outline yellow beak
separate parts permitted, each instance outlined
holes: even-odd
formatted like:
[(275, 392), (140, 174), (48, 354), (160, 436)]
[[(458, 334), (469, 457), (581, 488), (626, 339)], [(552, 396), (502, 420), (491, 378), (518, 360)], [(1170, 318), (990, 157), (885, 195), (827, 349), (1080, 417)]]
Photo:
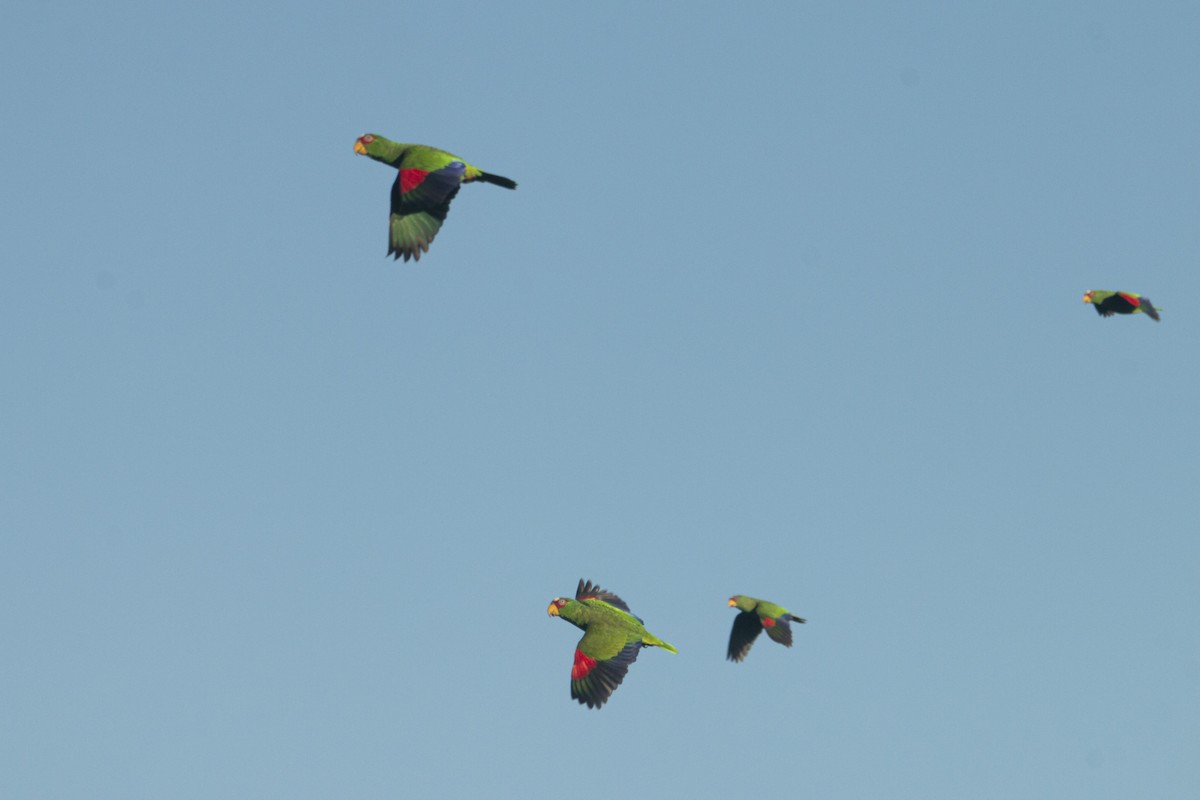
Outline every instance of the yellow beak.
[(558, 608), (556, 604), (552, 602), (548, 607), (548, 614), (551, 616), (559, 616)]
[(1083, 297), (1083, 303), (1089, 303), (1093, 302), (1093, 296), (1091, 292), (1087, 292)]
[(733, 599), (729, 600), (727, 605), (730, 607), (736, 607), (736, 603)]
[(360, 155), (366, 155), (367, 153), (366, 147), (361, 142), (356, 140), (354, 147), (355, 152)]

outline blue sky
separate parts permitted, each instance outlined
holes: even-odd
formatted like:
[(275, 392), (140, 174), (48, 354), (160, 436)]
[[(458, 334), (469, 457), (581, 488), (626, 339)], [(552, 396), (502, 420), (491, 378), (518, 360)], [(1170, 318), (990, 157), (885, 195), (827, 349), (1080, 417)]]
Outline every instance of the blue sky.
[[(0, 28), (4, 265), (0, 273), (0, 638), (0, 794), (9, 797), (532, 797), (584, 792), (700, 797), (1192, 798), (1200, 784), (1200, 433), (1196, 421), (1200, 226), (1199, 8), (1187, 3), (643, 4), (476, 3), (258, 6), (18, 3)], [(430, 252), (418, 265), (384, 259), (390, 170), (351, 151), (366, 131), (443, 147), (521, 184), (517, 191), (466, 186)], [(619, 593), (679, 655), (647, 649), (599, 713), (571, 702), (567, 682), (577, 631), (544, 611), (583, 576)], [(789, 651), (762, 640), (743, 665), (724, 661), (734, 592), (768, 597), (809, 618)], [(1087, 288), (1141, 291), (1165, 309), (1161, 325), (1141, 316), (1102, 320), (1080, 300)]]

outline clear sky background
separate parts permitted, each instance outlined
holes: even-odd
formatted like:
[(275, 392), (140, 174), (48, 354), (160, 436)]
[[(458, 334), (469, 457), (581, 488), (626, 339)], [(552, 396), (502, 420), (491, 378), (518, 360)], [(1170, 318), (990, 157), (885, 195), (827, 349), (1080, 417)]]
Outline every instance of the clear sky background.
[[(2, 264), (0, 303), (0, 796), (15, 798), (660, 797), (1194, 798), (1200, 790), (1200, 329), (1194, 307), (1200, 292), (1200, 7), (1188, 2), (638, 3), (15, 3), (0, 26)], [(362, 132), (441, 146), (521, 187), (465, 186), (430, 253), (417, 265), (385, 260), (390, 170), (351, 151)], [(647, 648), (602, 711), (572, 703), (567, 683), (577, 630), (545, 613), (584, 576), (620, 594), (679, 655)], [(768, 597), (809, 618), (790, 651), (761, 639), (743, 665), (724, 661), (734, 592)], [(1165, 309), (1161, 325), (1143, 316), (1101, 319), (1080, 298), (1087, 288), (1141, 291)]]

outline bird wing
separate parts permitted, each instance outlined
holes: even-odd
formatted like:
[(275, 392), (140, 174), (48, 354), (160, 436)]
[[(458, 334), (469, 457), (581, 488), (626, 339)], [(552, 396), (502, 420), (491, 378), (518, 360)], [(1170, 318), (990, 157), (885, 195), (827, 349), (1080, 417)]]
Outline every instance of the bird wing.
[(599, 585), (580, 579), (575, 597), (578, 601), (591, 600), (600, 600), (632, 615), (632, 613), (628, 605), (618, 596), (606, 590), (601, 589)]
[(727, 654), (727, 659), (736, 662), (744, 660), (761, 630), (762, 626), (756, 613), (744, 611), (737, 614), (732, 627)]
[(1113, 297), (1118, 299), (1128, 305), (1132, 310), (1140, 306), (1140, 301), (1138, 296), (1133, 294), (1122, 292), (1116, 292)]
[(787, 616), (783, 616), (776, 619), (765, 617), (762, 618), (762, 625), (771, 639), (790, 648), (793, 642), (791, 627)]
[(1154, 306), (1148, 297), (1142, 296), (1140, 298), (1140, 307), (1143, 312), (1156, 321), (1161, 321), (1158, 311)]
[(466, 167), (462, 161), (454, 161), (444, 167), (431, 171), (408, 168), (401, 168), (392, 187), (388, 254), (407, 261), (411, 258), (419, 260), (421, 254), (427, 251), (448, 213), (450, 203), (459, 190)]
[(1131, 299), (1127, 296), (1120, 293), (1112, 293), (1101, 301), (1094, 304), (1097, 311), (1102, 317), (1110, 317), (1118, 313), (1132, 313), (1137, 305), (1136, 300)]
[(642, 645), (640, 641), (624, 642), (624, 636), (618, 631), (597, 630), (597, 625), (590, 625), (576, 648), (571, 674), (571, 697), (590, 708), (600, 708), (623, 680), (630, 666), (636, 659)]

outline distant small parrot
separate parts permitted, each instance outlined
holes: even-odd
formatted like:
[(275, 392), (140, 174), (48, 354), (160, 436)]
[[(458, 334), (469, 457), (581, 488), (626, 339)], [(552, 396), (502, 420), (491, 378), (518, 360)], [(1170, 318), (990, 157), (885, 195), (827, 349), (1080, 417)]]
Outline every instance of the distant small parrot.
[(621, 683), (642, 646), (656, 646), (677, 654), (676, 648), (651, 634), (645, 629), (643, 621), (631, 613), (627, 604), (616, 595), (581, 578), (574, 599), (555, 598), (548, 607), (549, 616), (561, 617), (585, 632), (575, 651), (571, 675), (571, 697), (592, 709), (601, 707)]
[(374, 134), (364, 134), (355, 141), (354, 151), (396, 168), (398, 174), (391, 191), (391, 201), (388, 254), (406, 262), (411, 258), (419, 261), (422, 253), (427, 251), (447, 215), (450, 204), (464, 182), (481, 181), (515, 190), (517, 184), (508, 178), (484, 172), (460, 158), (445, 151), (424, 145), (398, 143)]
[(740, 595), (735, 595), (729, 599), (728, 606), (737, 608), (740, 612), (735, 618), (730, 637), (727, 655), (727, 659), (736, 662), (744, 660), (761, 630), (765, 629), (771, 639), (790, 648), (793, 642), (789, 620), (803, 624), (806, 620), (790, 613), (787, 609), (767, 601)]
[(1083, 302), (1093, 304), (1097, 313), (1103, 317), (1109, 317), (1115, 314), (1133, 314), (1143, 312), (1155, 321), (1161, 321), (1157, 310), (1148, 298), (1134, 293), (1092, 290), (1085, 293), (1083, 297)]

